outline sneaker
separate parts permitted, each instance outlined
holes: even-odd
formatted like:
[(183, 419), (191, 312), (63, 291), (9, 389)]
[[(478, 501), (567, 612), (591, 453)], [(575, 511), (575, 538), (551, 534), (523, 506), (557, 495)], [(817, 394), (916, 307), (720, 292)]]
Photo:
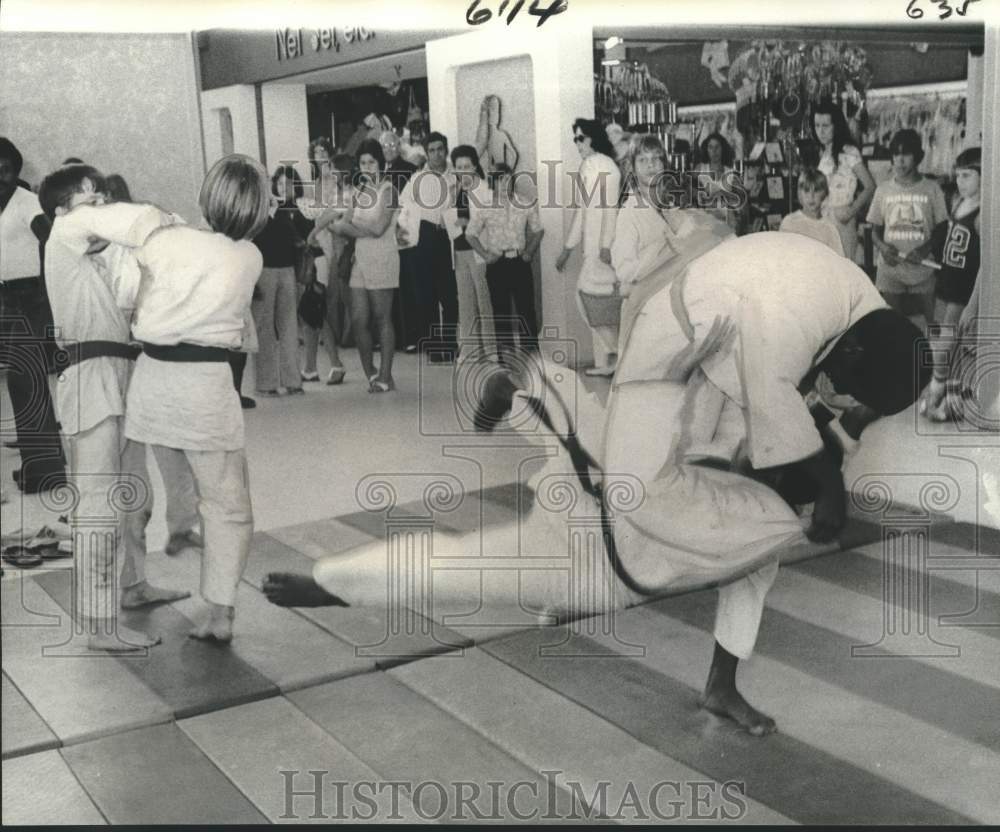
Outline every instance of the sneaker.
[(303, 382), (319, 382), (319, 374), (316, 370), (312, 372), (301, 372), (300, 375)]
[(240, 395), (241, 409), (254, 409), (256, 406), (256, 401), (252, 398)]
[(343, 382), (346, 372), (345, 368), (341, 366), (342, 367), (332, 367), (327, 377), (326, 384), (329, 385), (337, 385)]

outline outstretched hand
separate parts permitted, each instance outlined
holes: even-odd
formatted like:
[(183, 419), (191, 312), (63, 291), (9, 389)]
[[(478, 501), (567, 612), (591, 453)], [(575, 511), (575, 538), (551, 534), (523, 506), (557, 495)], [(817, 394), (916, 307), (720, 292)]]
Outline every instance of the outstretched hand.
[(705, 361), (729, 345), (735, 335), (735, 325), (729, 317), (717, 315), (711, 328), (705, 338), (700, 341), (693, 342), (679, 352), (670, 363), (664, 376), (664, 380), (685, 383), (692, 373)]

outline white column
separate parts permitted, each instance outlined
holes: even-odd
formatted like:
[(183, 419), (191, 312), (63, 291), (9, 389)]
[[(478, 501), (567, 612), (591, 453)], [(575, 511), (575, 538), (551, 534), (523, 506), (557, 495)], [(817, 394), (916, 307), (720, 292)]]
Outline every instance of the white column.
[(201, 92), (202, 121), (206, 162), (209, 167), (226, 153), (223, 141), (220, 128), (220, 110), (227, 110), (232, 121), (233, 141), (232, 152), (244, 154), (259, 160), (259, 136), (254, 89), (253, 85), (234, 85)]
[[(456, 75), (461, 67), (528, 55), (532, 62), (533, 90), (504, 89), (499, 72), (495, 92), (503, 97), (532, 95), (534, 103), (535, 157), (537, 161), (540, 213), (545, 233), (541, 246), (542, 326), (558, 328), (559, 336), (573, 338), (589, 355), (590, 335), (575, 306), (575, 272), (556, 273), (553, 263), (560, 253), (571, 213), (558, 207), (567, 201), (571, 182), (567, 171), (579, 168), (579, 157), (572, 140), (571, 125), (576, 117), (594, 117), (592, 28), (588, 25), (541, 30), (528, 29), (516, 36), (498, 37), (495, 32), (482, 31), (431, 41), (426, 47), (431, 128), (455, 140), (458, 135), (458, 110)], [(559, 164), (551, 177), (547, 162)]]
[(271, 174), (282, 162), (292, 162), (302, 178), (307, 180), (311, 178), (307, 156), (309, 139), (306, 88), (304, 84), (269, 83), (261, 87), (261, 101), (263, 114), (264, 142), (268, 168)]

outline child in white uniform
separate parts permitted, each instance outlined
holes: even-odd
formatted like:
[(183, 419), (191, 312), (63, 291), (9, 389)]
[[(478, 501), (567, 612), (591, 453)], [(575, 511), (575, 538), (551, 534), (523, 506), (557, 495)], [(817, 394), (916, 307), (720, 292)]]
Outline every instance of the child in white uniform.
[(188, 593), (154, 588), (144, 580), (144, 529), (148, 514), (143, 510), (148, 494), (144, 447), (125, 442), (122, 427), (131, 357), (128, 322), (118, 305), (104, 265), (89, 255), (99, 225), (101, 238), (125, 245), (139, 246), (153, 230), (172, 220), (153, 206), (124, 204), (96, 208), (104, 199), (98, 192), (101, 179), (96, 169), (75, 164), (58, 170), (44, 180), (40, 189), (41, 206), (54, 221), (46, 247), (46, 282), (52, 302), (57, 341), (69, 356), (69, 366), (60, 374), (56, 404), (63, 432), (69, 440), (71, 478), (79, 497), (72, 516), (77, 567), (75, 575), (74, 616), (89, 649), (118, 652), (151, 646), (160, 640), (117, 623), (119, 559), (121, 563), (121, 606), (129, 608), (187, 597)]
[(208, 606), (207, 617), (190, 633), (194, 637), (227, 642), (231, 640), (237, 587), (248, 557), (253, 527), (246, 460), (242, 408), (230, 380), (227, 351), (241, 347), (253, 291), (264, 264), (259, 250), (250, 242), (266, 224), (270, 202), (270, 186), (264, 167), (248, 157), (234, 154), (218, 161), (207, 174), (198, 200), (210, 231), (180, 225), (158, 230), (136, 254), (144, 273), (138, 296), (134, 334), (144, 345), (129, 389), (125, 433), (130, 439), (169, 449), (168, 453), (185, 455), (195, 475), (204, 534), (201, 592)]

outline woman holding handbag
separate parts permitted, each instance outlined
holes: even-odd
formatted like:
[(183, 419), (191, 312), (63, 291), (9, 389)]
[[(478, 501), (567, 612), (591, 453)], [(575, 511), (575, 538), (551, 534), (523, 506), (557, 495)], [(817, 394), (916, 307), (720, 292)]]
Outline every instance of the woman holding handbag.
[(620, 185), (620, 172), (614, 160), (614, 151), (600, 122), (595, 120), (577, 119), (573, 125), (574, 140), (582, 161), (573, 191), (571, 204), (581, 197), (584, 201), (574, 218), (562, 252), (556, 262), (556, 269), (562, 273), (573, 249), (582, 242), (583, 248), (583, 262), (578, 278), (578, 299), (582, 315), (591, 328), (595, 366), (585, 370), (585, 374), (595, 376), (612, 376), (615, 369), (611, 356), (617, 354), (618, 316), (614, 306), (620, 306), (620, 300), (607, 300), (617, 294), (617, 278), (611, 266), (611, 251)]
[[(391, 372), (396, 342), (391, 314), (394, 291), (399, 285), (399, 259), (396, 240), (398, 201), (390, 178), (385, 176), (386, 162), (380, 143), (372, 138), (360, 142), (357, 154), (358, 176), (351, 207), (343, 218), (336, 220), (331, 227), (333, 234), (355, 238), (355, 252), (350, 280), (354, 331), (362, 366), (369, 383), (369, 392), (379, 394), (396, 389)], [(373, 315), (381, 349), (380, 366), (376, 371), (373, 360), (373, 341), (370, 320)]]

